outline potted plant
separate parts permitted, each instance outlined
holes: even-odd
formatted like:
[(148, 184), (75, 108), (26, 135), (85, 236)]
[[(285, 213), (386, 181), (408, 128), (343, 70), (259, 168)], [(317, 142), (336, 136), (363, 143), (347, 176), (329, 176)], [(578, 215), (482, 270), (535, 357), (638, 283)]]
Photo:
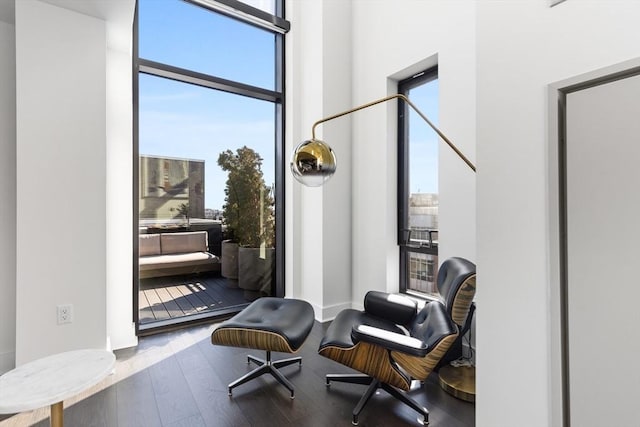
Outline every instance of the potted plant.
[[(223, 276), (233, 279), (233, 266), (237, 265), (238, 286), (249, 292), (270, 294), (275, 252), (273, 247), (275, 226), (274, 203), (270, 188), (265, 183), (261, 168), (262, 159), (258, 153), (245, 145), (234, 152), (227, 150), (219, 154), (218, 164), (228, 175), (225, 188), (225, 203), (223, 207), (223, 216), (227, 234), (231, 238), (223, 243), (222, 262)], [(237, 246), (237, 255), (234, 260), (233, 248), (234, 242)]]

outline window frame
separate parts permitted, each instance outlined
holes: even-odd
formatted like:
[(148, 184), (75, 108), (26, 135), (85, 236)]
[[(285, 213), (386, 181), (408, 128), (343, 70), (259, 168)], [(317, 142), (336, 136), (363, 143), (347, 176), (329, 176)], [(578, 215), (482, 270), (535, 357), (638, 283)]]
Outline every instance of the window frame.
[[(397, 243), (399, 247), (399, 292), (404, 293), (409, 293), (423, 299), (434, 299), (434, 296), (408, 288), (409, 279), (408, 266), (411, 261), (409, 253), (417, 253), (438, 256), (438, 245), (432, 245), (416, 247), (408, 244), (410, 239), (408, 215), (410, 188), (409, 190), (409, 169), (410, 165), (409, 140), (409, 118), (410, 106), (400, 98), (398, 106), (397, 127), (398, 154), (397, 159)], [(407, 96), (410, 90), (434, 80), (438, 80), (438, 67), (437, 65), (424, 70), (398, 82), (398, 93)]]
[[(284, 0), (275, 0), (276, 15), (272, 15), (266, 12), (236, 0), (180, 0), (207, 10), (211, 13), (218, 13), (232, 19), (272, 32), (275, 39), (275, 79), (274, 90), (270, 90), (141, 58), (139, 53), (138, 5), (136, 1), (133, 29), (132, 65), (133, 127), (133, 175), (132, 179), (133, 189), (132, 235), (133, 239), (133, 252), (132, 256), (133, 274), (132, 280), (133, 300), (132, 312), (136, 335), (167, 328), (172, 326), (146, 327), (141, 331), (139, 321), (139, 196), (139, 74), (146, 74), (243, 96), (274, 103), (275, 141), (275, 189), (274, 193), (276, 222), (275, 227), (275, 237), (276, 269), (273, 296), (284, 297), (285, 291), (285, 254), (284, 250), (285, 236), (285, 171), (286, 163), (284, 159), (285, 141), (284, 135), (285, 125), (285, 34), (290, 30), (290, 23), (284, 19), (285, 13)], [(239, 308), (212, 313), (207, 319), (225, 318), (237, 312)], [(180, 324), (191, 323), (187, 321)]]

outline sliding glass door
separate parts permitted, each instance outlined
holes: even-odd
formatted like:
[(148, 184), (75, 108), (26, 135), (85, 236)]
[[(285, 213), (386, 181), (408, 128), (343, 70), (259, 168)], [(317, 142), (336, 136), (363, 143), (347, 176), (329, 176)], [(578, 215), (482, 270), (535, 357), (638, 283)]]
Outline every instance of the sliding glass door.
[(283, 191), (279, 185), (282, 175), (282, 126), (283, 118), (282, 35), (218, 13), (195, 2), (175, 0), (140, 0), (138, 4), (137, 97), (137, 125), (136, 182), (137, 222), (136, 287), (138, 326), (143, 330), (237, 311), (256, 298), (281, 294), (279, 248)]

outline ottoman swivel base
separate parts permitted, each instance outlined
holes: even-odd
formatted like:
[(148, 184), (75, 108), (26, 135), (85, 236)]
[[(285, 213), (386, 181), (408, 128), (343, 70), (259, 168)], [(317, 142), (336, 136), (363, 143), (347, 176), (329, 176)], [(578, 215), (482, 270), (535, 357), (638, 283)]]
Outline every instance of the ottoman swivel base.
[(212, 344), (266, 350), (266, 361), (250, 355), (246, 363), (255, 363), (258, 367), (245, 375), (229, 384), (228, 391), (231, 397), (233, 388), (268, 373), (289, 390), (292, 400), (294, 397), (294, 390), (293, 386), (278, 369), (296, 363), (301, 364), (301, 357), (296, 357), (275, 361), (271, 361), (271, 351), (293, 353), (297, 352), (304, 342), (312, 329), (314, 320), (314, 312), (310, 304), (302, 300), (264, 297), (253, 302), (242, 311), (230, 319), (224, 322), (213, 331), (211, 338)]
[(257, 364), (257, 368), (231, 383), (228, 387), (228, 392), (229, 396), (232, 396), (232, 389), (260, 376), (269, 373), (279, 382), (289, 390), (291, 394), (291, 399), (294, 398), (294, 387), (278, 369), (278, 368), (297, 363), (301, 365), (302, 361), (302, 357), (296, 357), (274, 361), (271, 360), (271, 351), (267, 350), (266, 353), (266, 360), (260, 359), (249, 354), (247, 363), (253, 362)]

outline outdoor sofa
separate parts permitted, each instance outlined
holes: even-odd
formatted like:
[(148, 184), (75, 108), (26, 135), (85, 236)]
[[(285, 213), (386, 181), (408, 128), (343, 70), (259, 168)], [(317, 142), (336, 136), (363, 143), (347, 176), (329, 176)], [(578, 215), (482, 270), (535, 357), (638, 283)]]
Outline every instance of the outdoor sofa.
[(139, 274), (141, 279), (147, 278), (208, 272), (220, 270), (220, 261), (219, 257), (207, 251), (208, 243), (208, 236), (206, 231), (194, 231), (188, 232), (140, 234), (139, 239)]

